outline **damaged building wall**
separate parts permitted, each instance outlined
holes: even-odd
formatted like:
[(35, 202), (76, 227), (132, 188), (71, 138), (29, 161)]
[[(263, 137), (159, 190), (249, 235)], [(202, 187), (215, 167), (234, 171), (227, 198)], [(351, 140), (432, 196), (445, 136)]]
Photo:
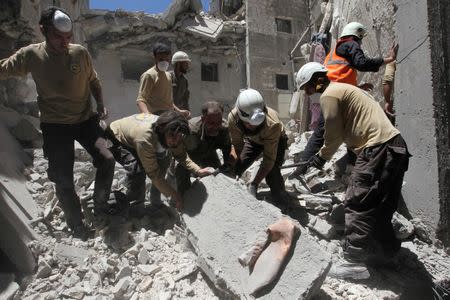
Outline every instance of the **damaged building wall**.
[[(297, 1), (285, 0), (281, 1), (267, 0), (262, 1), (252, 0), (247, 0), (246, 5), (247, 37), (247, 82), (249, 87), (259, 90), (269, 106), (279, 111), (280, 117), (284, 119), (289, 119), (288, 108), (290, 99), (295, 88), (294, 86), (293, 69), (289, 55), (308, 24), (308, 7), (306, 1)], [(295, 65), (294, 69), (298, 70), (301, 65)], [(304, 64), (303, 60), (298, 63)]]
[(224, 103), (227, 110), (233, 105), (240, 88), (245, 87), (245, 52), (244, 43), (245, 23), (238, 21), (225, 21), (202, 13), (198, 14), (187, 12), (178, 15), (175, 24), (170, 28), (164, 18), (159, 16), (121, 11), (107, 11), (91, 10), (85, 13), (83, 22), (83, 29), (94, 60), (94, 64), (102, 83), (106, 102), (110, 111), (110, 117), (109, 121), (129, 115), (137, 112), (136, 101), (139, 85), (140, 75), (154, 65), (152, 50), (154, 44), (160, 41), (169, 45), (173, 52), (180, 50), (187, 52), (192, 60), (190, 72), (185, 76), (189, 79), (190, 99), (190, 105), (193, 115), (200, 114), (201, 106), (205, 101), (214, 100)]
[[(432, 233), (438, 231), (438, 236), (448, 244), (449, 238), (449, 174), (448, 83), (446, 79), (448, 75), (448, 4), (444, 5), (444, 1), (434, 4), (419, 1), (384, 0), (366, 1), (349, 1), (339, 0), (333, 2), (334, 6), (333, 19), (331, 31), (335, 40), (346, 23), (353, 21), (360, 21), (369, 29), (368, 36), (363, 40), (362, 48), (368, 56), (385, 56), (394, 40), (400, 44), (395, 85), (394, 100), (398, 127), (406, 141), (412, 155), (409, 169), (406, 174), (403, 195), (411, 214), (422, 219)], [(384, 70), (384, 66), (378, 73), (363, 73), (359, 75), (358, 82), (370, 82), (374, 84), (374, 96), (382, 104), (382, 88), (381, 81)]]

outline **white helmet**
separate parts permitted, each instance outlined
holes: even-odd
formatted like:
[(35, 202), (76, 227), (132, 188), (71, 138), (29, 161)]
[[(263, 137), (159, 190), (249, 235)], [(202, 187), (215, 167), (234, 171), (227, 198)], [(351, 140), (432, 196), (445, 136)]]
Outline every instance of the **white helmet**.
[(296, 80), (297, 88), (301, 90), (302, 88), (303, 90), (304, 85), (310, 81), (312, 77), (315, 73), (326, 73), (328, 70), (321, 64), (317, 62), (309, 62), (301, 67), (299, 71), (297, 73)]
[(172, 64), (174, 64), (178, 62), (191, 62), (190, 58), (189, 58), (188, 54), (182, 51), (178, 51), (174, 53), (172, 57)]
[(361, 39), (367, 35), (367, 31), (366, 27), (362, 24), (358, 22), (351, 22), (344, 26), (344, 27), (342, 32), (339, 37), (340, 38), (344, 37), (345, 36), (355, 36)]
[(236, 104), (238, 115), (241, 120), (254, 126), (260, 125), (265, 119), (265, 104), (263, 98), (260, 93), (256, 90), (252, 89), (248, 89), (241, 91), (237, 99)]

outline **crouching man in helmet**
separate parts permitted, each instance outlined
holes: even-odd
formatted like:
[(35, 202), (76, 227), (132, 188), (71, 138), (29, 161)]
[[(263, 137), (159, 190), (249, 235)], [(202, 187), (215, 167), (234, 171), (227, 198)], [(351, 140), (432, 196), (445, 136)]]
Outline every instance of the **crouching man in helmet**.
[(258, 186), (264, 178), (269, 186), (271, 191), (272, 200), (275, 202), (286, 202), (288, 199), (280, 169), (284, 160), (284, 156), (287, 145), (287, 138), (285, 134), (283, 125), (278, 116), (277, 112), (265, 105), (263, 98), (259, 92), (253, 89), (248, 89), (241, 92), (238, 97), (235, 106), (228, 116), (228, 122), (230, 135), (236, 161), (235, 168), (235, 172), (237, 176), (241, 176), (244, 171), (262, 154), (263, 159), (260, 167), (254, 179), (249, 185), (248, 189), (251, 194), (256, 197)]
[(150, 201), (156, 204), (161, 201), (161, 193), (175, 201), (177, 209), (181, 211), (183, 203), (181, 195), (168, 183), (165, 177), (171, 155), (185, 168), (199, 177), (207, 176), (211, 174), (208, 168), (202, 169), (188, 157), (182, 141), (183, 135), (189, 134), (189, 127), (188, 122), (181, 112), (167, 111), (158, 116), (151, 114), (137, 114), (112, 122), (106, 130), (106, 135), (113, 145), (110, 149), (116, 159), (127, 170), (127, 198), (131, 205), (130, 212), (137, 211), (143, 211), (145, 194), (145, 174), (151, 179), (152, 183), (150, 191)]
[(400, 195), (404, 174), (408, 167), (410, 155), (405, 142), (397, 129), (392, 125), (380, 105), (369, 94), (353, 85), (335, 82), (331, 82), (327, 76), (327, 69), (319, 63), (311, 62), (303, 66), (299, 71), (296, 79), (297, 87), (309, 95), (320, 93), (320, 104), (324, 117), (325, 125), (324, 144), (316, 155), (309, 161), (308, 166), (321, 169), (326, 161), (330, 160), (341, 144), (345, 143), (349, 149), (357, 155), (356, 162), (351, 175), (344, 202), (345, 208), (345, 234), (344, 257), (348, 260), (338, 268), (332, 269), (332, 274), (341, 277), (357, 273), (348, 262), (355, 263), (369, 263), (373, 257), (377, 259), (390, 257), (400, 249), (401, 242), (396, 238), (391, 221), (393, 214), (396, 210)]

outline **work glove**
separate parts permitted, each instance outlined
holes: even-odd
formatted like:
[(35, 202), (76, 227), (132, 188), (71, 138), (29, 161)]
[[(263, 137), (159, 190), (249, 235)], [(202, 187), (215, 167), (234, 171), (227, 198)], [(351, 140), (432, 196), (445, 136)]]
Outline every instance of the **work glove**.
[(305, 161), (303, 165), (297, 167), (288, 177), (290, 179), (291, 179), (295, 178), (299, 176), (303, 176), (307, 171), (309, 166), (309, 162), (307, 161)]
[(310, 167), (314, 167), (320, 170), (321, 170), (326, 162), (326, 160), (322, 158), (321, 158), (319, 154), (315, 154), (309, 161), (308, 164), (308, 168)]
[(257, 196), (257, 190), (258, 186), (255, 182), (251, 182), (247, 187), (248, 192), (253, 196), (256, 198)]

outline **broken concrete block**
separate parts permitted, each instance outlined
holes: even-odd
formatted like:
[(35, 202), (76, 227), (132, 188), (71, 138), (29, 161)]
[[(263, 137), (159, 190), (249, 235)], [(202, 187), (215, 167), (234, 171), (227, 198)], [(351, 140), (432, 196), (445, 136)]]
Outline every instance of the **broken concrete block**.
[(200, 12), (202, 8), (202, 4), (200, 0), (173, 0), (169, 6), (163, 14), (162, 18), (171, 28), (175, 23), (176, 19), (179, 14), (186, 12), (191, 12), (200, 13)]
[(314, 216), (310, 216), (308, 227), (312, 230), (317, 233), (324, 238), (329, 240), (330, 239), (335, 235), (335, 231), (333, 226), (326, 221), (318, 217)]
[(153, 281), (153, 278), (149, 277), (145, 277), (145, 278), (138, 286), (139, 291), (143, 293), (147, 291), (152, 285)]
[(126, 293), (128, 289), (132, 284), (132, 282), (131, 277), (125, 277), (121, 279), (120, 279), (118, 283), (113, 287), (112, 292), (114, 296), (114, 299), (123, 299), (124, 294)]
[(132, 275), (132, 270), (129, 265), (127, 265), (119, 269), (118, 273), (116, 275), (115, 282), (117, 282), (121, 279), (125, 277), (128, 277)]
[(152, 275), (160, 271), (162, 268), (161, 266), (151, 265), (138, 265), (137, 270), (143, 275)]
[(71, 299), (76, 299), (80, 300), (84, 298), (85, 292), (81, 287), (77, 286), (67, 289), (63, 290), (62, 295), (63, 296), (64, 296)]
[(414, 228), (414, 230), (418, 238), (422, 241), (427, 243), (431, 243), (432, 241), (430, 237), (430, 234), (426, 225), (418, 218), (414, 218), (409, 221), (413, 224)]
[(42, 134), (39, 127), (39, 119), (28, 116), (24, 116), (15, 127), (11, 129), (11, 133), (21, 142), (25, 142), (32, 143), (33, 147), (42, 147), (43, 143)]
[(85, 259), (89, 257), (89, 255), (93, 255), (94, 253), (93, 251), (87, 250), (82, 248), (58, 243), (55, 247), (55, 255), (57, 259), (64, 263), (74, 263), (78, 265), (82, 265)]
[(52, 270), (48, 263), (44, 260), (40, 260), (38, 266), (38, 270), (36, 274), (36, 278), (45, 278), (47, 277), (51, 274)]
[(142, 248), (138, 255), (138, 262), (143, 265), (147, 264), (150, 260), (151, 258), (148, 252), (145, 248)]
[(414, 225), (403, 216), (396, 212), (395, 212), (393, 216), (392, 221), (393, 227), (397, 238), (401, 240), (403, 240), (409, 238), (414, 232)]
[[(283, 216), (279, 209), (263, 201), (259, 201), (250, 195), (243, 185), (219, 173), (215, 178), (211, 176), (203, 178), (198, 182), (185, 194), (185, 198), (193, 201), (185, 201), (183, 215), (188, 233), (188, 237), (196, 250), (200, 267), (214, 284), (218, 288), (230, 297), (242, 298), (249, 297), (248, 292), (241, 288), (246, 285), (249, 277), (247, 269), (239, 265), (238, 257), (247, 250), (259, 232), (264, 230)], [(271, 287), (262, 298), (269, 299), (310, 299), (320, 288), (331, 265), (331, 258), (303, 228), (299, 237), (293, 244), (291, 255), (275, 286)]]
[(305, 205), (307, 209), (314, 211), (330, 211), (332, 207), (333, 203), (332, 197), (331, 196), (327, 196), (312, 194), (302, 194), (298, 196), (298, 199), (301, 200), (305, 201)]

